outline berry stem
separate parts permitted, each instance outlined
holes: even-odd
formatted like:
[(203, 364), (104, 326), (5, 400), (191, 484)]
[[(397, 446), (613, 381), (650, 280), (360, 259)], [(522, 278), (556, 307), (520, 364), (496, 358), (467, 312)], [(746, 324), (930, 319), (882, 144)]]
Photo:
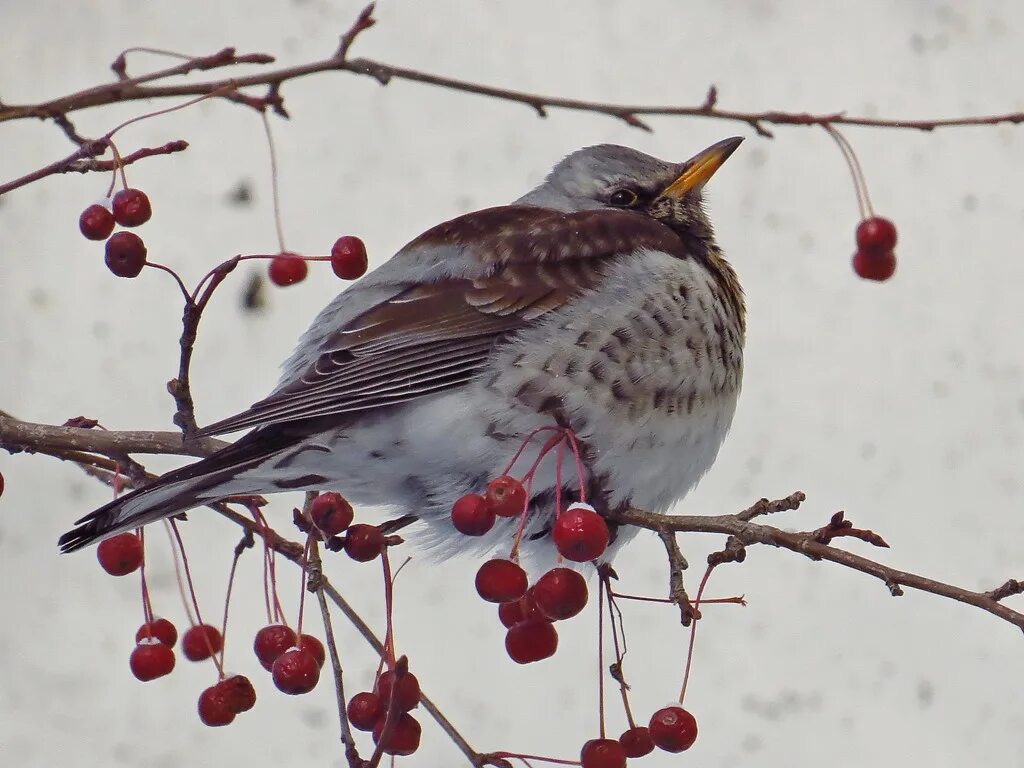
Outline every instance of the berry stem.
[(165, 530), (169, 539), (175, 573), (179, 594), (186, 613), (186, 618), (190, 626), (194, 626), (197, 622), (193, 614), (187, 597), (183, 575), (177, 549), (171, 529), (169, 520), (165, 520)]
[[(305, 600), (308, 571), (309, 554), (311, 545), (313, 541), (313, 534), (311, 531), (307, 536), (300, 564), (300, 595), (296, 627), (295, 633), (297, 637), (301, 635), (303, 622)], [(307, 502), (307, 510), (310, 503)]]
[(271, 180), (273, 215), (280, 252), (286, 251), (280, 210), (279, 189), (279, 180), (275, 146), (269, 121), (266, 112), (262, 111), (261, 116), (268, 145), (271, 174)]
[(185, 299), (186, 303), (190, 303), (192, 299), (187, 289), (182, 280), (175, 270), (162, 264), (147, 260), (144, 266), (155, 268), (171, 275), (177, 284), (182, 294)]
[[(622, 613), (615, 601), (615, 594), (612, 590), (610, 581), (605, 571), (601, 571), (598, 576), (604, 586), (612, 633), (613, 644), (616, 661), (615, 666), (618, 671), (616, 678), (619, 685), (624, 711), (630, 728), (635, 728), (636, 726), (628, 699), (628, 686), (625, 680), (623, 671), (624, 657), (628, 649), (627, 647)], [(621, 633), (621, 645), (618, 637)], [(601, 605), (598, 610), (602, 610)]]
[(856, 154), (849, 142), (839, 130), (829, 123), (822, 123), (823, 128), (836, 142), (847, 164), (853, 179), (860, 214), (862, 219), (873, 217), (874, 213), (863, 172)]
[(534, 436), (542, 432), (551, 431), (557, 431), (561, 427), (553, 426), (543, 426), (535, 429), (524, 438), (519, 448), (509, 464), (506, 467), (502, 473), (504, 475), (509, 475), (515, 464), (529, 445)]
[[(169, 524), (182, 559), (182, 565), (192, 606), (195, 612), (196, 622), (200, 624), (204, 624), (200, 611), (186, 552), (177, 526), (174, 520), (170, 520)], [(218, 671), (220, 678), (224, 678), (223, 666), (209, 641), (209, 638), (204, 631), (204, 640), (208, 645), (212, 659)]]
[(143, 549), (143, 559), (140, 568), (141, 594), (144, 616), (144, 622), (147, 626), (147, 636), (151, 636), (149, 625), (153, 622), (153, 614), (146, 576), (145, 537), (144, 527), (136, 528), (136, 533), (142, 543)]
[(554, 758), (540, 755), (536, 755), (524, 753), (518, 753), (503, 751), (488, 753), (487, 757), (496, 758), (508, 758), (517, 759), (523, 761), (526, 765), (530, 765), (529, 760), (536, 760), (559, 765), (580, 766), (580, 761)]
[(227, 635), (229, 608), (235, 577), (239, 560), (241, 555), (244, 550), (241, 545), (235, 549), (229, 573), (225, 597), (221, 634), (222, 639), (220, 655), (220, 663), (218, 667), (222, 672), (227, 644)]
[(110, 148), (114, 159), (111, 180), (107, 192), (107, 198), (111, 197), (116, 184), (119, 171), (121, 176), (123, 188), (127, 188), (126, 176), (125, 176), (123, 159), (117, 148), (115, 143), (107, 135), (106, 143)]
[[(684, 700), (688, 684), (692, 663), (695, 640), (697, 627), (701, 618), (698, 613), (693, 616), (691, 631), (689, 640), (683, 681), (678, 701), (681, 706)], [(715, 566), (713, 564), (708, 566), (700, 583), (694, 604), (699, 603), (704, 590), (711, 574)]]
[(381, 554), (384, 588), (386, 619), (386, 630), (384, 647), (388, 669), (394, 668), (395, 663), (395, 654), (393, 608), (393, 581), (387, 547)]
[[(116, 126), (105, 134), (102, 139), (109, 143), (113, 135), (122, 129), (130, 125), (140, 121), (180, 110), (207, 99), (219, 97), (237, 89), (229, 84), (208, 93), (203, 94), (180, 104), (136, 116), (127, 120)], [(128, 183), (124, 182), (126, 187)]]
[(597, 654), (598, 664), (598, 686), (599, 700), (598, 704), (599, 724), (599, 738), (606, 739), (605, 720), (604, 653), (604, 616), (603, 605), (606, 585), (603, 576), (599, 580), (598, 605), (598, 650)]

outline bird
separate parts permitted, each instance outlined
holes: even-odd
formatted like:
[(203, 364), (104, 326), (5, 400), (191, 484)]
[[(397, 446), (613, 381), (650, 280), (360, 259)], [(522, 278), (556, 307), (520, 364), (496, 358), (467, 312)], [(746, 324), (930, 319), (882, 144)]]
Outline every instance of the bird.
[[(556, 471), (553, 461), (541, 461), (531, 481), (523, 540), (548, 546), (556, 503), (586, 490), (591, 504), (603, 516), (630, 507), (665, 513), (688, 493), (712, 465), (730, 427), (741, 386), (746, 323), (744, 297), (737, 275), (717, 242), (704, 205), (704, 185), (740, 145), (742, 137), (721, 140), (683, 162), (666, 162), (624, 146), (604, 144), (579, 149), (557, 163), (541, 184), (512, 203), (464, 214), (427, 230), (331, 301), (301, 337), (274, 391), (245, 411), (197, 430), (194, 438), (245, 432), (235, 443), (108, 503), (84, 517), (58, 540), (63, 552), (75, 551), (108, 537), (229, 497), (291, 491), (336, 490), (352, 503), (381, 506), (419, 521), (422, 546), (447, 554), (472, 547), (493, 548), (513, 535), (517, 520), (504, 520), (472, 545), (451, 526), (452, 503), (500, 475), (523, 444), (538, 455), (529, 434), (550, 425), (573, 432), (581, 445), (582, 473)], [(616, 547), (636, 532), (612, 528)]]

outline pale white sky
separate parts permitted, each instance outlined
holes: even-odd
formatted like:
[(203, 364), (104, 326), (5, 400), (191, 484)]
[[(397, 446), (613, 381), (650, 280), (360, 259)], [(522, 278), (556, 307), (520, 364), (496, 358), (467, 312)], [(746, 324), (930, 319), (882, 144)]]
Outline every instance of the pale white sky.
[[(1021, 170), (1024, 166), (1024, 126), (923, 133), (850, 129), (877, 208), (900, 226), (899, 273), (887, 285), (863, 284), (849, 270), (857, 214), (848, 174), (831, 140), (820, 130), (779, 128), (774, 142), (752, 136), (709, 189), (712, 218), (746, 288), (750, 311), (746, 379), (733, 430), (715, 468), (679, 511), (723, 513), (802, 488), (810, 501), (778, 524), (814, 528), (839, 509), (891, 542), (884, 561), (980, 590), (1021, 574), (1024, 441)], [(930, 117), (1024, 109), (1017, 80), (1024, 7), (1008, 1), (980, 5), (885, 2), (813, 4), (791, 0), (632, 4), (522, 1), (481, 5), (381, 3), (378, 26), (361, 38), (353, 54), (483, 82), (574, 97), (671, 104), (699, 102), (714, 81), (723, 107)], [(688, 700), (702, 731), (689, 757), (647, 757), (643, 765), (908, 766), (1013, 765), (1024, 748), (1024, 715), (1016, 704), (1024, 660), (1019, 632), (973, 609), (912, 593), (897, 601), (869, 578), (776, 551), (752, 550), (746, 563), (715, 575), (714, 595), (746, 594), (750, 606), (707, 611)], [(54, 460), (2, 454), (6, 491), (0, 503), (0, 562), (5, 620), (0, 628), (0, 762), (24, 766), (341, 765), (329, 678), (308, 698), (278, 696), (249, 650), (261, 610), (257, 557), (244, 562), (229, 637), (228, 667), (252, 675), (260, 702), (228, 729), (208, 730), (194, 717), (195, 700), (214, 672), (181, 660), (173, 676), (144, 686), (131, 678), (126, 665), (140, 613), (135, 580), (105, 577), (90, 554), (57, 557), (56, 535), (107, 497), (104, 488)], [(459, 213), (518, 197), (566, 152), (606, 140), (678, 160), (744, 126), (652, 117), (653, 135), (598, 116), (552, 112), (543, 122), (528, 108), (407, 84), (325, 74), (284, 88), (292, 122), (276, 121), (285, 227), (290, 248), (323, 251), (342, 233), (362, 236), (376, 264), (428, 226)], [(47, 180), (0, 200), (0, 408), (40, 422), (88, 414), (112, 428), (167, 428), (172, 408), (163, 384), (174, 374), (179, 300), (163, 275), (116, 281), (102, 267), (102, 248), (77, 236), (77, 212), (104, 192), (106, 179), (76, 176)], [(474, 560), (435, 563), (416, 558), (399, 582), (398, 642), (426, 689), (477, 747), (571, 756), (596, 733), (593, 612), (567, 624), (554, 661), (521, 669), (505, 659), (498, 620), (473, 594)], [(73, 3), (44, 0), (3, 5), (0, 92), (6, 104), (36, 100), (97, 83), (119, 49), (144, 44), (202, 54), (230, 45), (298, 63), (327, 55), (359, 8), (351, 2)], [(153, 258), (174, 265), (191, 281), (230, 255), (275, 249), (265, 146), (259, 121), (236, 105), (208, 104), (125, 130), (121, 150), (184, 138), (190, 151), (130, 168), (130, 181), (150, 193), (155, 215), (144, 231)], [(269, 292), (264, 314), (240, 312), (247, 268), (230, 278), (204, 321), (195, 361), (195, 390), (201, 422), (232, 414), (268, 392), (297, 335), (340, 286), (325, 265), (300, 287)], [(635, 710), (648, 714), (673, 696), (687, 639), (670, 609), (627, 607)], [(216, 614), (237, 534), (229, 524), (198, 511), (186, 531), (204, 605)], [(0, 125), (0, 179), (19, 175), (71, 151), (58, 129), (37, 123)], [(656, 540), (642, 535), (616, 560), (624, 590), (650, 594), (664, 591), (663, 557)], [(377, 569), (334, 559), (328, 573), (379, 626)], [(341, 630), (350, 693), (368, 686), (374, 660), (350, 632)], [(182, 619), (159, 536), (152, 574), (158, 611)], [(459, 765), (455, 750), (424, 717), (424, 749), (409, 765)], [(142, 110), (136, 106), (76, 115), (80, 131), (93, 135)], [(252, 208), (232, 207), (227, 196), (244, 179), (255, 189)], [(718, 540), (686, 539), (683, 548), (697, 565)], [(284, 600), (294, 608), (299, 576), (286, 569)], [(290, 515), (283, 499), (270, 509), (276, 520)], [(612, 704), (610, 726), (618, 733), (622, 713)]]

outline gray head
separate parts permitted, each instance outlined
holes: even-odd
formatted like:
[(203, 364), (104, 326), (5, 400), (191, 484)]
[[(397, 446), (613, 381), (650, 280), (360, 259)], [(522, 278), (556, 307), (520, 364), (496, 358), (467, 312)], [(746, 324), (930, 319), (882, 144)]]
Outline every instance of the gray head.
[(604, 208), (634, 210), (657, 219), (680, 232), (701, 237), (710, 237), (711, 229), (701, 204), (703, 186), (741, 143), (742, 138), (731, 138), (714, 144), (683, 163), (666, 162), (627, 147), (605, 144), (585, 148), (572, 153), (555, 166), (542, 184), (520, 199), (518, 203), (569, 211), (591, 210)]

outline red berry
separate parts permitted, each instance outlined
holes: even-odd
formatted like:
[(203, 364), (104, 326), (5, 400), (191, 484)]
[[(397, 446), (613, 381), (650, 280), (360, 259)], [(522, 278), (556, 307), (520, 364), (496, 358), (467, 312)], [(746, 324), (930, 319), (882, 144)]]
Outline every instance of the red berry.
[(155, 638), (168, 647), (173, 647), (177, 640), (178, 634), (176, 627), (168, 620), (164, 618), (157, 618), (151, 622), (145, 623), (140, 627), (136, 634), (136, 641), (140, 643), (143, 639), (150, 638)]
[(468, 494), (459, 498), (453, 506), (451, 514), (452, 523), (457, 530), (466, 535), (473, 536), (480, 536), (485, 534), (493, 527), (495, 520), (495, 514), (488, 505), (483, 496), (476, 494)]
[(305, 260), (296, 254), (282, 253), (272, 259), (268, 268), (268, 274), (271, 281), (278, 286), (285, 287), (300, 282), (305, 279), (308, 273), (308, 266)]
[(276, 624), (263, 627), (256, 634), (253, 645), (254, 652), (261, 664), (269, 672), (277, 658), (290, 648), (294, 647), (296, 643), (296, 636), (293, 630), (283, 624)]
[(236, 713), (229, 701), (229, 692), (218, 683), (204, 690), (198, 699), (198, 711), (200, 719), (205, 725), (213, 727), (228, 725), (234, 720)]
[(580, 758), (581, 768), (626, 768), (626, 753), (619, 741), (611, 739), (593, 739), (586, 742), (582, 748)]
[(201, 661), (209, 658), (221, 650), (223, 643), (220, 631), (213, 626), (202, 624), (190, 627), (183, 635), (181, 648), (185, 656), (191, 661)]
[(588, 595), (586, 581), (581, 574), (568, 568), (555, 568), (541, 576), (531, 591), (536, 606), (544, 616), (553, 621), (571, 618), (581, 612), (587, 603)]
[(356, 524), (349, 527), (346, 533), (344, 545), (345, 552), (353, 559), (360, 562), (368, 562), (380, 555), (385, 546), (385, 539), (383, 533), (375, 526), (363, 524)]
[(649, 725), (650, 735), (655, 745), (663, 750), (675, 753), (684, 751), (692, 746), (697, 736), (697, 725), (694, 717), (687, 711), (679, 706), (670, 706), (659, 710), (652, 715)]
[(372, 731), (377, 722), (385, 712), (380, 699), (374, 692), (361, 692), (352, 697), (347, 707), (347, 715), (352, 726), (362, 731)]
[(609, 542), (610, 534), (604, 519), (586, 504), (572, 504), (563, 512), (557, 516), (552, 529), (552, 536), (559, 553), (564, 557), (575, 562), (587, 562), (598, 558), (606, 549)]
[(333, 492), (321, 493), (314, 500), (310, 509), (311, 520), (321, 532), (327, 536), (335, 536), (342, 532), (353, 522), (354, 514), (351, 505), (339, 493)]
[(132, 674), (141, 681), (149, 681), (169, 674), (175, 666), (175, 657), (173, 651), (166, 645), (154, 638), (150, 638), (141, 640), (130, 655), (129, 664)]
[(894, 274), (896, 267), (896, 257), (892, 251), (859, 250), (854, 254), (852, 262), (855, 273), (862, 278), (877, 281), (886, 281)]
[(127, 188), (116, 193), (112, 200), (113, 217), (119, 225), (130, 227), (137, 227), (150, 219), (152, 214), (150, 202), (146, 194), (139, 189)]
[(234, 675), (220, 681), (217, 685), (221, 690), (225, 702), (229, 709), (236, 714), (252, 709), (256, 701), (256, 693), (251, 682), (245, 675)]
[(368, 265), (368, 258), (364, 244), (359, 238), (352, 236), (343, 236), (336, 241), (331, 250), (331, 264), (334, 272), (340, 279), (352, 280), (361, 276), (366, 272)]
[(97, 557), (102, 568), (109, 574), (115, 576), (123, 576), (133, 572), (143, 564), (144, 552), (142, 541), (135, 533), (126, 532), (109, 538), (101, 542), (97, 549)]
[(519, 600), (503, 603), (499, 607), (498, 611), (499, 619), (507, 629), (519, 623), (532, 619), (546, 620), (545, 616), (538, 609), (531, 589)]
[(105, 247), (105, 264), (110, 271), (118, 277), (133, 278), (139, 275), (146, 263), (147, 250), (143, 241), (139, 236), (131, 232), (122, 231), (114, 234), (107, 240)]
[(313, 690), (319, 681), (320, 668), (313, 654), (308, 651), (297, 648), (292, 648), (284, 653), (275, 660), (272, 667), (273, 679), (275, 686), (284, 693), (291, 695), (305, 694)]
[(619, 739), (619, 743), (623, 746), (626, 756), (630, 758), (636, 758), (644, 756), (653, 751), (655, 745), (648, 728), (644, 726), (637, 726), (627, 730), (620, 735)]
[(520, 481), (507, 475), (496, 478), (489, 483), (486, 490), (485, 496), (488, 507), (499, 517), (516, 517), (525, 511), (527, 496), (525, 488)]
[(485, 600), (496, 603), (503, 603), (517, 600), (527, 593), (528, 579), (524, 570), (515, 562), (505, 559), (493, 559), (483, 564), (479, 569), (475, 578), (476, 591)]
[(540, 661), (553, 655), (557, 649), (558, 641), (557, 633), (551, 622), (535, 619), (518, 622), (507, 631), (505, 642), (506, 650), (510, 658), (517, 663), (524, 664)]
[(2, 473), (0, 473), (0, 496), (2, 496), (4, 488), (4, 479)]
[[(383, 752), (390, 755), (404, 756), (414, 753), (419, 747), (421, 732), (421, 728), (418, 722), (406, 712), (392, 714), (388, 730), (383, 742)], [(384, 736), (383, 730), (388, 718), (380, 717), (373, 728), (372, 735), (375, 743), (381, 743), (381, 737)]]
[(87, 239), (98, 241), (107, 239), (113, 230), (115, 223), (114, 215), (105, 207), (99, 204), (94, 204), (87, 207), (81, 214), (79, 220), (79, 228), (81, 232)]
[(891, 251), (895, 248), (897, 241), (897, 231), (893, 223), (888, 219), (878, 216), (862, 220), (856, 230), (856, 242), (859, 250), (885, 252)]
[(296, 647), (312, 654), (320, 668), (324, 665), (326, 658), (325, 648), (318, 638), (307, 634), (301, 634), (296, 643)]
[(420, 688), (416, 676), (410, 672), (406, 672), (395, 687), (395, 672), (389, 669), (379, 677), (375, 686), (375, 692), (380, 700), (382, 710), (386, 711), (391, 705), (392, 695), (395, 700), (394, 705), (397, 711), (406, 712), (411, 710), (418, 706), (420, 697)]

